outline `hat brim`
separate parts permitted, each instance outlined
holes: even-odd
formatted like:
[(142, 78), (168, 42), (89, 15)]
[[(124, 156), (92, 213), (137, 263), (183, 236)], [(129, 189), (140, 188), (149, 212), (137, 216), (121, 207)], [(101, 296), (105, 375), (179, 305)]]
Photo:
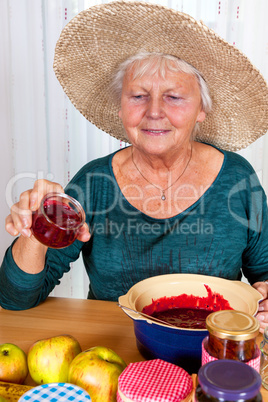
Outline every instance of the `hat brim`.
[(103, 131), (120, 140), (127, 141), (126, 133), (118, 115), (119, 107), (111, 95), (110, 83), (113, 75), (119, 64), (131, 56), (141, 51), (167, 53), (183, 59), (199, 70), (208, 84), (213, 104), (213, 110), (207, 116), (204, 122), (200, 124), (200, 129), (196, 139), (200, 141), (206, 142), (227, 150), (238, 150), (246, 147), (266, 133), (268, 126), (268, 87), (263, 77), (244, 54), (221, 38), (202, 23), (195, 20), (188, 15), (163, 6), (140, 2), (115, 1), (110, 3), (94, 6), (80, 13), (65, 26), (56, 45), (54, 63), (54, 71), (67, 96), (84, 117)]

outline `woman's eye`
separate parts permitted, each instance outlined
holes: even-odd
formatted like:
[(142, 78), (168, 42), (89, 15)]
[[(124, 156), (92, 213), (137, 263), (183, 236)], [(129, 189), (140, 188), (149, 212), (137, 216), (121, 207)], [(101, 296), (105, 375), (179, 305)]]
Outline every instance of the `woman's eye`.
[(139, 100), (137, 99), (141, 99), (145, 96), (143, 95), (134, 95), (133, 98)]
[(146, 101), (148, 97), (146, 95), (140, 94), (136, 94), (138, 95), (133, 95), (132, 98), (132, 102), (137, 103), (141, 103), (146, 102)]
[(172, 100), (179, 101), (177, 100), (181, 100), (181, 98), (177, 96), (175, 96), (169, 95), (168, 98)]

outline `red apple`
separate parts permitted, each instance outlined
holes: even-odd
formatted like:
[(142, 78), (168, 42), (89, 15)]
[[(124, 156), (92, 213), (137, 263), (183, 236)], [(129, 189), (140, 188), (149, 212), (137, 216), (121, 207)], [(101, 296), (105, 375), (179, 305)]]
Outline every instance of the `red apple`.
[(56, 382), (67, 382), (69, 369), (70, 364), (77, 354), (81, 353), (81, 348), (79, 343), (75, 338), (70, 335), (62, 335), (36, 341), (31, 347), (28, 352), (28, 365), (30, 374), (33, 380), (38, 384), (42, 384)]
[(18, 384), (22, 384), (26, 378), (28, 373), (27, 358), (25, 352), (20, 348), (16, 345), (10, 343), (0, 344), (0, 381), (14, 383)]
[(126, 368), (126, 364), (122, 358), (117, 355), (114, 351), (108, 348), (100, 346), (97, 346), (82, 352), (74, 358), (70, 366), (69, 373), (68, 382), (79, 386), (88, 392), (93, 402), (116, 402), (116, 397), (118, 385), (118, 378), (122, 371)]

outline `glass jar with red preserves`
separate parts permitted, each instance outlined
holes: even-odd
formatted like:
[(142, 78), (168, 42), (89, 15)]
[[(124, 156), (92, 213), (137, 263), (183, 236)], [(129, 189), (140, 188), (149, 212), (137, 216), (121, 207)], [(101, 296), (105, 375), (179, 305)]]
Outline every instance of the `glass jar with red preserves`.
[(226, 359), (237, 360), (242, 362), (246, 362), (257, 357), (259, 353), (258, 347), (256, 343), (256, 339), (259, 333), (259, 323), (256, 318), (244, 312), (233, 310), (223, 310), (214, 312), (209, 315), (206, 320), (206, 327), (209, 333), (206, 348), (207, 352), (212, 356), (218, 359)]

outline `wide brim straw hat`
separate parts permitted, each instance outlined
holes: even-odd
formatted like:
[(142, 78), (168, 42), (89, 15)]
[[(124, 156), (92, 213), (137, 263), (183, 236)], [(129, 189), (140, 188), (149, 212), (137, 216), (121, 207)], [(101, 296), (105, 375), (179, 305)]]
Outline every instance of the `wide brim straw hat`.
[(220, 37), (201, 22), (184, 13), (159, 5), (142, 2), (117, 1), (91, 7), (79, 13), (65, 26), (56, 45), (54, 63), (55, 74), (70, 100), (86, 119), (105, 132), (120, 140), (128, 142), (124, 128), (118, 114), (120, 104), (113, 99), (110, 86), (113, 75), (120, 64), (131, 56), (141, 51), (152, 52), (159, 52), (172, 55), (185, 60), (199, 70), (207, 83), (213, 103), (212, 110), (201, 125), (196, 140), (212, 144), (226, 150), (238, 150), (246, 147), (266, 133), (268, 129), (268, 88), (264, 78), (243, 53)]

